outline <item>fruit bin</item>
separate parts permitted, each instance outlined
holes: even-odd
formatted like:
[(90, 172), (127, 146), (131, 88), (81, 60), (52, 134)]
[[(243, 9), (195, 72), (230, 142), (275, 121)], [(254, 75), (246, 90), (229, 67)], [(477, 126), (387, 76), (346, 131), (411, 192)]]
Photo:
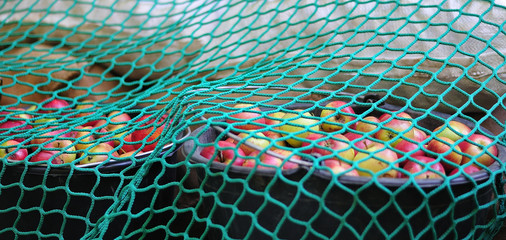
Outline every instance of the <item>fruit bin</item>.
[[(273, 169), (261, 169), (230, 165), (210, 161), (200, 155), (205, 143), (216, 143), (217, 138), (227, 138), (224, 134), (212, 127), (214, 122), (209, 122), (192, 132), (191, 136), (199, 140), (190, 140), (184, 143), (181, 151), (192, 162), (191, 167), (197, 171), (203, 192), (201, 194), (202, 204), (198, 206), (202, 218), (210, 218), (207, 222), (207, 237), (211, 239), (229, 238), (234, 239), (260, 239), (274, 236), (284, 239), (320, 238), (357, 239), (385, 238), (390, 239), (409, 239), (415, 237), (421, 239), (458, 239), (485, 236), (488, 227), (495, 222), (499, 209), (498, 190), (502, 189), (501, 180), (503, 176), (500, 172), (501, 164), (497, 162), (493, 164), (486, 170), (451, 178), (410, 180), (405, 178), (376, 178), (342, 175), (337, 177), (327, 169), (313, 166), (313, 160), (305, 159), (308, 164), (303, 164), (294, 169), (277, 170)], [(431, 131), (451, 117), (447, 114), (433, 111), (429, 113), (408, 110), (407, 112), (415, 118), (421, 117), (417, 122), (419, 126)], [(402, 108), (387, 103), (373, 108), (371, 104), (352, 105), (356, 113), (370, 112), (369, 114), (378, 116), (385, 112), (396, 112)], [(315, 105), (302, 103), (286, 106), (290, 109), (307, 109)], [(506, 147), (499, 146), (498, 158), (504, 161), (506, 154)], [(474, 123), (462, 118), (454, 119), (474, 128)], [(317, 116), (322, 108), (316, 107), (311, 113)], [(489, 133), (487, 129), (480, 128), (480, 131)]]
[[(289, 1), (268, 0), (244, 1), (150, 1), (128, 0), (55, 1), (47, 0), (30, 1), (12, 0), (0, 3), (0, 78), (0, 110), (37, 104), (49, 97), (67, 100), (76, 103), (86, 99), (103, 109), (127, 111), (134, 106), (142, 106), (141, 115), (151, 111), (161, 115), (169, 111), (185, 120), (168, 131), (175, 133), (191, 126), (191, 132), (203, 125), (188, 141), (193, 147), (163, 154), (153, 153), (144, 159), (130, 158), (134, 163), (119, 170), (100, 165), (81, 168), (72, 162), (66, 181), (52, 182), (62, 168), (52, 165), (38, 175), (33, 172), (35, 164), (10, 163), (3, 158), (0, 174), (0, 199), (7, 198), (6, 192), (20, 197), (0, 206), (0, 217), (5, 216), (9, 221), (0, 226), (0, 238), (60, 238), (60, 232), (70, 233), (74, 222), (82, 222), (91, 232), (85, 238), (104, 233), (111, 237), (121, 230), (130, 237), (158, 238), (158, 233), (168, 238), (268, 238), (272, 236), (322, 239), (343, 237), (367, 239), (376, 234), (384, 239), (468, 238), (492, 238), (506, 219), (504, 186), (506, 131), (506, 33), (504, 29), (505, 1)], [(434, 128), (431, 119), (439, 124), (454, 119), (474, 123), (473, 131), (491, 132), (490, 136), (500, 149), (497, 165), (467, 177), (453, 176), (438, 180), (367, 178), (331, 174), (322, 157), (305, 154), (298, 169), (273, 170), (231, 167), (199, 161), (197, 151), (214, 144), (216, 139), (205, 135), (224, 137), (221, 132), (208, 133), (217, 125), (229, 130), (237, 125), (218, 122), (231, 116), (226, 113), (234, 102), (245, 102), (268, 109), (291, 108), (293, 104), (309, 104), (312, 112), (318, 112), (322, 102), (336, 98), (351, 102), (358, 112), (378, 114), (395, 105), (415, 114), (418, 126), (425, 124), (429, 135)], [(102, 217), (93, 219), (65, 213), (67, 208), (74, 209), (72, 200), (44, 211), (55, 194), (68, 198), (92, 198), (85, 208), (99, 208), (99, 201), (110, 203)], [(159, 208), (155, 203), (164, 192), (172, 192), (172, 186), (178, 189), (174, 200)], [(76, 188), (73, 179), (89, 176), (94, 187), (83, 189)], [(103, 196), (95, 196), (110, 179), (119, 186)], [(68, 119), (76, 111), (62, 110), (71, 127), (78, 127), (84, 119)], [(357, 96), (377, 93), (376, 99), (388, 103), (362, 101)], [(30, 192), (38, 192), (41, 202), (30, 205), (23, 202), (33, 198)], [(62, 224), (55, 234), (47, 225), (45, 219)], [(40, 218), (40, 224), (24, 225), (26, 217)], [(144, 195), (154, 196), (149, 206), (142, 207)], [(174, 182), (169, 174), (173, 166), (180, 175)], [(99, 118), (94, 110), (81, 109), (79, 113), (89, 113)], [(175, 139), (177, 134), (168, 134), (162, 139)], [(418, 195), (423, 201), (408, 205)], [(207, 122), (197, 118), (214, 114)], [(7, 131), (20, 133), (20, 129), (7, 127)], [(24, 218), (10, 220), (14, 213)], [(151, 171), (157, 176), (142, 178)], [(147, 165), (142, 162), (154, 163), (148, 172)], [(345, 93), (356, 94), (344, 98)]]
[[(177, 189), (176, 165), (178, 161), (176, 153), (182, 145), (178, 143), (169, 143), (159, 149), (157, 156), (152, 156), (155, 150), (140, 152), (136, 155), (115, 160), (109, 159), (103, 162), (95, 162), (83, 164), (67, 164), (63, 165), (6, 160), (1, 162), (0, 169), (2, 176), (0, 182), (2, 189), (0, 196), (0, 227), (0, 238), (5, 239), (32, 239), (39, 236), (61, 237), (65, 239), (79, 239), (92, 231), (96, 231), (106, 239), (132, 235), (136, 238), (145, 237), (157, 239), (165, 237), (166, 231), (161, 226), (167, 225), (173, 216), (169, 208), (173, 205)], [(192, 130), (186, 128), (179, 132), (175, 138), (178, 142), (188, 136)], [(104, 220), (109, 211), (118, 211)], [(14, 230), (27, 232), (20, 237)], [(105, 228), (100, 225), (109, 220)]]

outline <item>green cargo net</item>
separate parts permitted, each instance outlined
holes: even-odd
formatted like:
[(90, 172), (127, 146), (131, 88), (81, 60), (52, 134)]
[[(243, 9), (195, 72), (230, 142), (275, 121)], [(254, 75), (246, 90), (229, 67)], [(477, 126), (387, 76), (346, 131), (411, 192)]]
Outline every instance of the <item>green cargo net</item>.
[(480, 1), (386, 1), (382, 2), (342, 1), (39, 1), (6, 1), (0, 4), (0, 70), (1, 84), (0, 155), (0, 238), (5, 239), (271, 239), (490, 239), (498, 233), (504, 221), (505, 98), (505, 5)]

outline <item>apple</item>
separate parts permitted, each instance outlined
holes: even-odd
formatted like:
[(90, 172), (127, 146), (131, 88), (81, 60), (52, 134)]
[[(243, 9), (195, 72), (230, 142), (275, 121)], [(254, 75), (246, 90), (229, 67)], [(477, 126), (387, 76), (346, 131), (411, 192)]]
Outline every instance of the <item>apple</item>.
[(44, 145), (42, 152), (43, 151), (50, 152), (58, 158), (57, 162), (64, 163), (69, 163), (75, 160), (76, 158), (76, 152), (75, 154), (76, 149), (72, 142), (73, 141), (60, 139), (61, 140), (57, 140), (51, 141)]
[[(409, 114), (405, 112), (399, 112), (394, 115), (396, 117), (393, 117), (398, 119), (401, 118), (412, 119), (412, 116)], [(385, 114), (380, 115), (380, 117), (378, 118), (380, 122), (386, 122), (391, 118), (393, 118), (391, 114), (387, 113), (383, 113)]]
[(102, 119), (107, 117), (108, 116), (102, 116), (104, 117), (90, 122), (88, 122), (82, 125), (88, 126), (92, 126), (94, 128), (106, 128), (108, 125), (108, 123), (106, 119)]
[[(423, 156), (419, 156), (414, 158), (425, 164), (425, 166), (421, 164), (414, 161), (407, 161), (403, 167), (403, 171), (404, 170), (413, 175), (415, 179), (424, 179), (443, 178), (445, 175), (445, 169), (443, 165), (435, 159), (433, 158)], [(408, 177), (407, 175), (402, 177)]]
[(286, 147), (287, 145), (286, 141), (282, 140), (280, 140), (283, 136), (282, 137), (281, 133), (272, 131), (264, 131), (263, 133), (267, 138), (271, 139), (275, 142), (275, 146), (272, 147), (275, 147), (277, 146)]
[[(4, 134), (8, 132), (8, 131), (12, 131), (10, 133), (11, 136), (17, 135), (33, 128), (31, 125), (27, 124), (27, 122), (22, 120), (9, 120), (0, 124), (0, 134)], [(26, 139), (22, 137), (17, 137), (13, 140), (15, 140), (19, 142), (22, 142)]]
[(119, 111), (111, 111), (107, 116), (109, 119), (110, 124), (106, 127), (109, 131), (113, 131), (118, 129), (127, 125), (128, 122), (132, 120), (130, 116), (126, 113)]
[(284, 137), (288, 137), (286, 140), (288, 144), (294, 147), (301, 147), (303, 139), (313, 132), (319, 131), (320, 128), (318, 119), (311, 118), (313, 115), (309, 112), (304, 112), (305, 110), (300, 109), (296, 109), (291, 112), (287, 113), (283, 116), (284, 124), (279, 127), (279, 129)]
[(471, 131), (470, 127), (458, 121), (450, 121), (446, 124), (444, 124), (437, 127), (433, 132), (437, 133), (436, 136), (437, 138), (445, 137), (455, 142), (464, 137), (469, 135)]
[[(368, 145), (370, 145), (374, 143), (374, 142), (365, 135), (355, 133), (351, 132), (346, 132), (348, 133), (342, 134), (347, 138), (348, 138), (351, 143), (352, 141), (355, 150), (362, 149), (366, 149)], [(357, 151), (355, 151), (355, 154), (359, 152)]]
[(60, 158), (58, 154), (60, 152), (56, 151), (42, 151), (35, 153), (29, 160), (29, 162), (40, 162), (49, 161), (51, 158), (51, 163), (54, 164), (62, 164), (64, 163), (63, 159)]
[[(425, 156), (425, 152), (421, 149), (423, 149), (423, 145), (419, 142), (415, 142), (414, 140), (403, 139), (393, 148), (397, 150), (397, 154), (398, 158), (402, 158), (402, 156), (408, 155), (413, 157), (418, 156)], [(402, 165), (406, 161), (403, 161), (399, 164)]]
[(397, 177), (397, 171), (394, 167), (398, 167), (398, 163), (396, 163), (398, 159), (396, 154), (393, 150), (389, 149), (382, 143), (373, 142), (372, 144), (366, 146), (366, 150), (365, 148), (364, 151), (359, 151), (353, 159), (354, 162), (356, 162), (358, 167), (357, 170), (360, 176), (371, 176), (378, 173), (377, 177), (389, 177), (393, 178)]
[(380, 121), (377, 117), (373, 116), (366, 116), (361, 120), (356, 123), (355, 130), (359, 131), (360, 132), (371, 132), (378, 128)]
[(426, 149), (433, 153), (428, 153), (428, 155), (442, 155), (446, 161), (442, 161), (444, 167), (448, 170), (452, 170), (457, 167), (462, 163), (463, 156), (461, 154), (462, 151), (458, 145), (456, 145), (454, 141), (450, 139), (445, 137), (441, 137), (440, 139), (433, 139), (428, 142)]
[(318, 133), (311, 133), (306, 136), (305, 141), (304, 140), (301, 144), (301, 148), (307, 148), (301, 152), (308, 154), (311, 154), (313, 150), (313, 147), (308, 147), (312, 144), (316, 144), (318, 139), (321, 139), (325, 137), (325, 135)]
[(287, 113), (279, 111), (277, 112), (271, 113), (266, 116), (265, 119), (265, 124), (271, 126), (271, 128), (278, 128), (278, 127), (281, 123), (283, 116)]
[(131, 117), (126, 113), (122, 113), (121, 111), (114, 111), (110, 113), (106, 116), (109, 118), (110, 122), (105, 128), (107, 131), (116, 133), (111, 137), (115, 140), (112, 140), (114, 144), (114, 146), (117, 146), (121, 144), (120, 140), (123, 136), (127, 134), (127, 131), (123, 130), (120, 130), (121, 128), (126, 127), (129, 121), (131, 121)]
[(253, 104), (239, 103), (233, 106), (236, 110), (234, 111), (239, 111), (239, 113), (234, 113), (226, 116), (226, 122), (230, 124), (237, 123), (241, 123), (234, 126), (234, 128), (245, 130), (255, 130), (264, 128), (265, 122), (265, 118), (262, 116), (260, 108), (256, 107)]
[(54, 124), (58, 122), (58, 119), (54, 118), (49, 118), (45, 117), (41, 118), (37, 117), (34, 117), (33, 122), (32, 120), (33, 125), (43, 125)]
[(342, 101), (330, 101), (321, 112), (320, 117), (326, 119), (321, 125), (322, 129), (327, 132), (334, 132), (339, 130), (351, 122), (356, 119), (354, 109), (350, 106), (345, 106), (349, 103)]
[(479, 171), (482, 170), (481, 168), (475, 165), (468, 165), (461, 170), (460, 168), (456, 168), (451, 171), (448, 175), (448, 176), (459, 175), (457, 174), (462, 174), (462, 171), (467, 174), (471, 174)]
[(118, 158), (125, 158), (133, 156), (139, 155), (143, 153), (142, 151), (137, 152), (136, 150), (132, 150), (134, 151), (124, 152), (120, 154), (119, 154)]
[(242, 166), (244, 162), (244, 157), (247, 155), (235, 144), (230, 142), (224, 141), (219, 141), (216, 143), (217, 149), (214, 145), (205, 147), (202, 149), (200, 155), (205, 158), (213, 161), (227, 164), (231, 164), (235, 166)]
[(280, 155), (285, 157), (283, 159), (276, 157), (278, 156), (271, 155), (267, 153), (264, 153), (260, 155), (260, 160), (262, 164), (259, 165), (258, 168), (265, 168), (282, 167), (283, 170), (289, 169), (293, 169), (298, 167), (298, 164), (287, 160), (287, 158), (299, 160), (301, 160), (301, 157), (297, 155), (292, 155), (293, 153), (292, 151), (284, 149), (275, 149), (271, 151), (273, 152)]
[(247, 156), (251, 158), (248, 158), (244, 159), (243, 165), (241, 166), (245, 167), (254, 168), (259, 160), (258, 157), (259, 159), (260, 152), (258, 151), (254, 151), (254, 152)]
[[(102, 141), (112, 146), (113, 147), (115, 147), (120, 144), (118, 143), (114, 140), (111, 137), (112, 133), (109, 131), (108, 131), (106, 127), (98, 128), (92, 127), (92, 131), (94, 134), (94, 138), (97, 139), (101, 139), (101, 141)], [(107, 140), (109, 141), (106, 141)]]
[[(237, 135), (237, 136), (243, 139), (247, 142), (255, 145), (263, 149), (264, 148), (268, 148), (270, 144), (270, 141), (266, 139), (266, 136), (262, 133), (260, 132), (256, 133), (252, 133), (242, 132)], [(250, 147), (245, 144), (235, 143), (238, 144), (239, 148), (243, 150), (244, 154), (248, 155), (257, 149)]]
[[(15, 140), (8, 140), (3, 143), (0, 146), (4, 147), (0, 149), (0, 158), (5, 158), (16, 161), (20, 161), (26, 159), (28, 155), (28, 150), (24, 148), (20, 148), (22, 147), (21, 143)], [(7, 156), (10, 152), (11, 154), (12, 155), (8, 156)]]
[[(406, 120), (393, 119), (385, 123), (384, 121), (379, 130), (375, 132), (374, 137), (382, 141), (389, 143), (393, 147), (399, 143), (403, 138), (407, 138), (414, 139), (414, 129), (411, 122)], [(402, 134), (401, 138), (398, 134)]]
[(40, 130), (40, 132), (45, 131), (49, 131), (42, 133), (38, 134), (34, 134), (34, 138), (30, 140), (30, 144), (35, 145), (31, 147), (34, 152), (39, 146), (43, 146), (44, 145), (48, 142), (52, 140), (60, 139), (65, 138), (75, 138), (77, 132), (73, 131), (69, 131), (68, 129), (58, 129), (55, 127), (48, 127)]
[(473, 158), (475, 158), (475, 161), (485, 166), (489, 166), (495, 162), (495, 159), (498, 155), (498, 149), (493, 140), (485, 135), (479, 134), (473, 134), (466, 139), (466, 140), (459, 143), (459, 147), (463, 153), (462, 164), (469, 162)]
[(114, 150), (114, 147), (109, 144), (104, 142), (100, 142), (89, 149), (85, 152), (82, 154), (84, 154), (84, 158), (80, 161), (80, 164), (85, 164), (92, 163), (101, 162), (105, 161), (111, 157), (109, 156), (115, 157), (119, 157), (119, 156), (118, 152)]
[(352, 161), (355, 156), (355, 150), (350, 146), (350, 142), (348, 138), (341, 134), (335, 134), (330, 138), (322, 140), (319, 140), (312, 150), (312, 153), (316, 153), (322, 155), (320, 156), (330, 155), (335, 153), (336, 157)]
[(128, 134), (123, 136), (123, 144), (120, 149), (119, 152), (125, 153), (128, 152), (135, 151), (138, 149), (134, 146), (137, 145), (133, 143), (131, 136), (133, 136), (130, 134)]
[(74, 127), (75, 132), (75, 136), (77, 143), (74, 147), (78, 150), (82, 150), (86, 149), (92, 145), (95, 140), (95, 136), (92, 132), (93, 127), (81, 125), (82, 126), (78, 126)]
[(427, 132), (426, 134), (423, 130), (416, 128), (414, 128), (413, 137), (414, 138), (410, 138), (416, 142), (420, 142), (419, 143), (424, 141), (424, 140), (428, 138)]
[[(147, 121), (149, 122), (143, 124), (137, 129), (131, 133), (131, 137), (132, 141), (137, 142), (144, 142), (145, 144), (141, 151), (147, 152), (154, 150), (157, 145), (158, 141), (157, 141), (160, 137), (166, 125), (168, 127), (170, 123), (164, 123), (166, 116), (163, 116), (155, 123), (154, 115), (149, 114), (145, 115), (138, 120), (138, 122), (142, 121), (150, 117), (153, 117), (153, 119)], [(141, 148), (143, 144), (135, 144), (136, 148)], [(150, 126), (147, 129), (146, 126)]]
[(329, 168), (331, 172), (335, 174), (344, 173), (344, 175), (349, 176), (359, 176), (358, 170), (354, 169), (353, 169), (351, 165), (345, 162), (341, 161), (337, 159), (327, 159), (323, 161), (322, 160), (322, 165)]
[[(7, 118), (10, 120), (19, 121), (25, 121), (30, 119), (33, 117), (29, 114), (25, 113), (27, 109), (15, 107), (9, 107), (8, 110), (0, 112), (0, 121), (2, 121)], [(17, 112), (20, 112), (16, 114), (13, 114)]]
[(49, 113), (59, 111), (57, 110), (62, 110), (68, 107), (69, 107), (69, 103), (67, 101), (60, 99), (58, 99), (56, 98), (51, 100), (47, 99), (42, 102), (47, 102), (42, 105), (42, 109), (39, 110), (40, 113)]

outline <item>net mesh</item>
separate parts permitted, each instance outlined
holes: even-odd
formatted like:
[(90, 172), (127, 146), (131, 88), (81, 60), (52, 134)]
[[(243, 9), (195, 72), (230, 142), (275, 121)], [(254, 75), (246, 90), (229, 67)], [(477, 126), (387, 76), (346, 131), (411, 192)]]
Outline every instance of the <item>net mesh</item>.
[[(0, 45), (1, 109), (0, 234), (2, 239), (66, 238), (141, 239), (262, 239), (266, 238), (355, 239), (381, 238), (390, 239), (490, 239), (498, 233), (504, 219), (505, 98), (505, 5), (501, 2), (469, 1), (148, 1), (37, 1), (3, 1), (0, 5)], [(402, 140), (416, 147), (396, 148)], [(416, 140), (415, 129), (421, 130), (426, 137)], [(479, 154), (470, 152), (479, 144)], [(479, 172), (468, 172), (474, 165)]]

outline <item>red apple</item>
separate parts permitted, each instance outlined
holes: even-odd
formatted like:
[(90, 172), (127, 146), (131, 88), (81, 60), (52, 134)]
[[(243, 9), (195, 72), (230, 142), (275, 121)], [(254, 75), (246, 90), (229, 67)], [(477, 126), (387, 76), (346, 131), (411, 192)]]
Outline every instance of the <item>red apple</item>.
[(455, 142), (463, 137), (469, 136), (471, 131), (470, 127), (458, 121), (449, 121), (448, 123), (438, 126), (433, 132), (437, 133), (436, 136), (437, 138), (445, 137)]
[(360, 132), (371, 132), (378, 128), (380, 121), (377, 117), (373, 116), (366, 116), (361, 120), (356, 123), (355, 129)]
[(393, 115), (396, 117), (392, 117), (392, 115), (388, 113), (385, 113), (381, 115), (378, 119), (381, 121), (379, 122), (386, 122), (390, 119), (392, 118), (401, 119), (401, 118), (412, 119), (412, 116), (409, 114), (405, 112), (399, 112)]
[(40, 162), (49, 161), (51, 158), (51, 163), (54, 164), (62, 164), (64, 163), (63, 159), (60, 158), (58, 154), (60, 152), (56, 151), (43, 151), (45, 150), (38, 152), (32, 156), (29, 160), (31, 162)]
[(498, 155), (498, 149), (493, 140), (485, 135), (479, 134), (473, 134), (464, 141), (460, 142), (458, 146), (461, 150), (463, 154), (462, 164), (469, 162), (473, 158), (475, 158), (475, 161), (486, 166), (489, 166), (495, 162), (495, 159)]
[(44, 145), (43, 150), (44, 151), (48, 152), (52, 152), (58, 158), (57, 162), (65, 163), (69, 163), (74, 161), (76, 158), (76, 152), (75, 154), (76, 149), (71, 140), (65, 140), (59, 139), (61, 140), (57, 140), (51, 141)]
[(397, 177), (397, 170), (394, 168), (398, 167), (397, 159), (397, 155), (393, 150), (389, 149), (382, 143), (377, 143), (373, 142), (373, 144), (367, 146), (364, 151), (359, 151), (354, 158), (353, 161), (357, 163), (358, 168), (357, 170), (360, 176), (372, 176), (373, 174), (377, 177), (389, 177), (393, 178)]
[[(120, 144), (119, 143), (111, 138), (112, 133), (109, 131), (105, 127), (103, 128), (95, 128), (93, 129), (94, 133), (94, 138), (97, 139), (103, 139), (100, 141), (102, 141), (112, 146), (113, 147), (115, 147)], [(140, 146), (135, 146), (138, 148), (141, 146), (139, 145)], [(109, 141), (104, 141), (104, 140), (108, 140)]]
[(322, 160), (322, 165), (329, 168), (335, 174), (344, 173), (344, 175), (351, 176), (359, 176), (359, 174), (357, 170), (356, 169), (352, 169), (351, 165), (345, 162), (341, 161), (337, 159), (327, 159), (323, 161)]
[(55, 112), (61, 109), (62, 110), (69, 107), (69, 103), (67, 101), (60, 99), (59, 99), (56, 98), (51, 100), (47, 99), (42, 102), (44, 102), (48, 100), (50, 100), (49, 101), (43, 104), (41, 109), (38, 111), (41, 113), (46, 113)]
[(217, 149), (214, 145), (205, 147), (202, 149), (200, 155), (205, 158), (213, 161), (227, 164), (231, 164), (235, 166), (242, 166), (244, 162), (244, 157), (247, 155), (235, 144), (230, 142), (224, 141), (219, 141), (216, 143)]
[(272, 131), (264, 131), (263, 133), (266, 137), (275, 141), (275, 146), (272, 147), (277, 147), (281, 146), (282, 147), (286, 147), (287, 145), (286, 141), (282, 140), (280, 140), (283, 136), (282, 137), (281, 133)]
[(113, 131), (125, 126), (126, 126), (129, 121), (131, 121), (131, 117), (126, 113), (119, 111), (111, 111), (107, 116), (108, 118), (110, 123), (109, 124), (106, 128), (109, 130), (107, 131)]
[(462, 158), (460, 146), (456, 145), (454, 141), (450, 139), (445, 137), (441, 137), (440, 140), (436, 139), (429, 141), (426, 148), (430, 151), (427, 155), (442, 155), (446, 161), (442, 161), (444, 167), (448, 170), (452, 170), (457, 167), (462, 163)]
[[(83, 124), (85, 126), (93, 126), (91, 127), (99, 129), (102, 128), (106, 128), (108, 126), (107, 121), (108, 120), (104, 119), (100, 118), (101, 119), (96, 120)], [(104, 116), (105, 119), (108, 116)], [(92, 124), (94, 125), (91, 125)]]
[[(150, 116), (154, 117), (146, 123), (142, 124), (138, 129), (131, 133), (131, 137), (132, 141), (137, 142), (137, 141), (147, 143), (142, 149), (142, 151), (146, 152), (154, 150), (163, 131), (165, 126), (169, 126), (170, 122), (168, 123), (164, 123), (166, 116), (162, 116), (162, 118), (155, 123), (154, 115), (146, 115), (137, 121), (142, 121)], [(137, 144), (135, 148), (141, 148), (143, 144)]]
[[(19, 142), (15, 140), (8, 140), (1, 144), (2, 148), (0, 148), (0, 158), (5, 158), (16, 161), (20, 161), (26, 159), (28, 155), (28, 151), (26, 148), (22, 148), (22, 144)], [(7, 157), (8, 154), (12, 154), (8, 156)]]
[[(414, 158), (425, 164), (423, 165), (414, 161), (407, 161), (403, 167), (403, 169), (413, 175), (415, 179), (422, 179), (443, 178), (445, 175), (445, 169), (443, 165), (435, 159), (433, 158), (423, 156), (419, 156)], [(403, 177), (408, 177), (407, 175)]]
[(241, 123), (234, 126), (235, 128), (245, 130), (255, 130), (265, 128), (265, 118), (262, 116), (260, 108), (256, 107), (253, 104), (239, 103), (233, 106), (236, 110), (235, 110), (226, 116), (226, 122), (230, 124)]
[(302, 141), (301, 146), (301, 148), (308, 148), (302, 151), (302, 152), (307, 154), (311, 154), (312, 150), (313, 152), (313, 147), (308, 147), (312, 144), (316, 144), (317, 142), (317, 140), (321, 139), (326, 136), (325, 135), (318, 133), (311, 133), (306, 136), (305, 140), (308, 140), (306, 141)]
[[(0, 124), (0, 134), (8, 134), (6, 133), (10, 131), (10, 136), (18, 135), (23, 133), (33, 128), (33, 127), (26, 122), (27, 121), (17, 120), (9, 120)], [(17, 137), (13, 140), (15, 140), (19, 142), (22, 142), (26, 139), (22, 137)]]
[(132, 135), (130, 134), (128, 134), (123, 137), (123, 144), (120, 149), (119, 151), (120, 153), (124, 153), (128, 152), (135, 151), (137, 150), (134, 143), (133, 142), (131, 137)]
[(355, 112), (351, 106), (345, 106), (349, 103), (342, 101), (333, 101), (329, 102), (321, 112), (320, 117), (325, 119), (321, 125), (322, 129), (327, 132), (333, 132), (337, 131), (341, 129), (347, 125), (351, 126), (351, 122), (356, 119)]
[(133, 156), (139, 155), (143, 153), (142, 151), (137, 152), (136, 150), (133, 150), (128, 152), (124, 152), (120, 154), (119, 154), (118, 158), (125, 158)]
[(352, 161), (355, 156), (355, 151), (350, 145), (350, 141), (344, 135), (340, 134), (335, 134), (330, 138), (323, 140), (317, 140), (318, 142), (316, 146), (312, 149), (312, 153), (315, 153), (324, 156), (334, 154), (338, 157), (344, 159)]
[(416, 142), (421, 142), (426, 139), (428, 138), (428, 136), (424, 131), (417, 128), (414, 128), (414, 133), (413, 138), (410, 138)]
[(262, 164), (257, 167), (259, 168), (263, 168), (282, 167), (283, 170), (288, 169), (293, 169), (298, 167), (298, 164), (287, 160), (287, 158), (299, 160), (301, 160), (301, 157), (297, 155), (292, 155), (293, 153), (292, 151), (283, 149), (274, 149), (273, 152), (282, 156), (284, 156), (284, 159), (278, 158), (277, 156), (271, 155), (267, 153), (262, 153), (264, 154), (260, 155), (260, 160)]
[(351, 132), (348, 132), (343, 135), (347, 138), (352, 142), (355, 150), (355, 154), (359, 152), (356, 150), (362, 149), (364, 149), (363, 150), (367, 148), (367, 146), (373, 144), (374, 142), (365, 135), (355, 133)]
[(471, 174), (479, 171), (482, 170), (481, 168), (475, 165), (468, 165), (462, 169), (458, 168), (453, 169), (449, 174), (449, 176), (458, 175), (458, 174), (462, 174), (462, 171), (467, 174)]
[(259, 161), (257, 156), (259, 156), (259, 151), (255, 151), (249, 155), (247, 155), (252, 157), (254, 158), (250, 158), (244, 159), (243, 165), (241, 166), (245, 167), (254, 168), (256, 166), (257, 162), (257, 160)]
[[(416, 142), (413, 140), (403, 139), (393, 148), (399, 151), (397, 153), (398, 158), (400, 158), (403, 156), (408, 155), (413, 157), (418, 156), (423, 156), (426, 154), (425, 153), (422, 149), (424, 148), (422, 143), (418, 142)], [(403, 165), (404, 161), (399, 164)]]

